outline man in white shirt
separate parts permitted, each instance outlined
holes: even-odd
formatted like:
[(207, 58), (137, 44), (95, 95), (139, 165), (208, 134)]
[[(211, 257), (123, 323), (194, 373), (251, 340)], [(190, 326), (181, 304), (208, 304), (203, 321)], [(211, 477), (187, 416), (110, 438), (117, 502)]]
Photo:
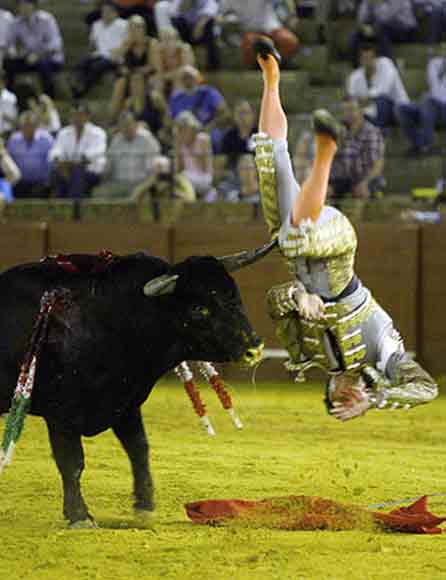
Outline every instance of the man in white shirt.
[(14, 21), (14, 17), (11, 12), (6, 10), (0, 9), (0, 69), (2, 68), (4, 55), (6, 54), (11, 47), (11, 43), (12, 27)]
[(74, 97), (77, 99), (86, 95), (90, 88), (100, 80), (106, 72), (115, 70), (117, 63), (114, 56), (115, 51), (120, 47), (127, 37), (128, 31), (128, 24), (126, 20), (118, 17), (118, 8), (112, 0), (107, 0), (102, 4), (101, 11), (101, 18), (93, 23), (90, 35), (91, 54), (84, 59), (76, 66), (74, 83), (72, 88)]
[(440, 51), (440, 54), (430, 59), (427, 66), (427, 79), (429, 90), (423, 97), (420, 103), (412, 103), (402, 108), (401, 124), (411, 145), (408, 151), (409, 155), (416, 155), (429, 153), (433, 145), (435, 128), (437, 121), (441, 121), (444, 128), (446, 125), (446, 44), (442, 43)]
[(360, 46), (360, 60), (361, 66), (353, 71), (347, 79), (347, 95), (358, 100), (364, 109), (366, 116), (372, 123), (381, 128), (400, 121), (401, 106), (410, 102), (398, 70), (392, 60), (386, 57), (377, 57), (375, 43), (370, 39)]
[[(240, 27), (243, 34), (241, 46), (244, 65), (251, 67), (256, 65), (256, 57), (252, 47), (255, 40), (259, 34), (268, 35), (273, 39), (275, 46), (283, 59), (286, 60), (292, 57), (297, 51), (299, 42), (295, 34), (282, 23), (276, 10), (276, 3), (272, 0), (252, 0), (243, 2), (239, 0), (221, 0), (220, 5), (220, 15), (224, 19), (226, 14), (234, 14), (239, 22)], [(294, 3), (286, 2), (289, 12), (289, 18), (296, 21), (296, 8)]]
[(72, 124), (62, 129), (58, 134), (53, 147), (50, 152), (49, 158), (53, 163), (53, 174), (57, 196), (63, 198), (77, 199), (90, 196), (92, 190), (100, 181), (106, 165), (106, 158), (107, 138), (104, 130), (89, 121), (89, 109), (87, 103), (79, 103), (73, 108)]
[(63, 41), (58, 24), (54, 16), (46, 11), (38, 9), (38, 0), (17, 0), (17, 16), (14, 20), (12, 27), (10, 45), (15, 51), (14, 55), (6, 55), (3, 64), (7, 77), (7, 85), (10, 90), (13, 85), (16, 75), (24, 73), (36, 72), (40, 75), (45, 94), (54, 99), (54, 74), (61, 70), (64, 60)]
[(161, 150), (160, 144), (150, 131), (139, 124), (131, 112), (125, 112), (120, 116), (119, 131), (113, 138), (107, 153), (107, 164), (105, 181), (94, 191), (94, 197), (128, 197), (133, 195), (136, 188), (152, 174), (154, 162), (160, 154)]
[(17, 108), (17, 96), (5, 88), (4, 74), (0, 69), (0, 136), (4, 135), (12, 131), (16, 122), (18, 113)]

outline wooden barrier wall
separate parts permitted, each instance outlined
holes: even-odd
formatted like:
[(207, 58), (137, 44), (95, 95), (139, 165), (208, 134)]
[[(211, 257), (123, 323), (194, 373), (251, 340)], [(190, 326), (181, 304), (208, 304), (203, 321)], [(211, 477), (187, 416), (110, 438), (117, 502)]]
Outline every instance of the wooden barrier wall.
[[(391, 314), (405, 339), (407, 347), (417, 351), (419, 357), (434, 374), (446, 373), (446, 357), (443, 352), (446, 347), (446, 301), (444, 288), (446, 277), (446, 226), (417, 226), (368, 224), (358, 226), (359, 251), (357, 261), (357, 270), (364, 283), (370, 287), (378, 300)], [(143, 249), (171, 261), (178, 261), (189, 255), (222, 255), (262, 245), (268, 240), (266, 228), (261, 225), (176, 225), (171, 227), (151, 224), (124, 225), (62, 224), (42, 224), (0, 224), (0, 265), (2, 269), (21, 262), (35, 260), (46, 254), (78, 252), (98, 253), (103, 248), (119, 253), (126, 253)], [(265, 340), (268, 346), (280, 346), (275, 338), (273, 326), (266, 313), (265, 294), (271, 285), (288, 280), (289, 274), (277, 251), (257, 264), (236, 274), (247, 313), (257, 331)], [(265, 378), (261, 370), (259, 378)]]
[(446, 227), (438, 225), (425, 225), (421, 230), (420, 293), (420, 304), (419, 317), (421, 358), (429, 371), (436, 375), (446, 373)]
[(85, 224), (62, 223), (50, 225), (48, 240), (48, 254), (67, 253), (97, 253), (104, 249), (120, 254), (130, 253), (142, 250), (148, 251), (154, 255), (170, 260), (172, 255), (170, 236), (170, 228), (165, 226), (152, 224), (137, 224), (133, 225), (119, 224)]
[(26, 223), (22, 224), (0, 224), (0, 271), (23, 262), (39, 260), (46, 253), (48, 229), (46, 223)]
[(420, 260), (419, 237), (419, 227), (411, 225), (371, 224), (363, 224), (357, 227), (358, 241), (358, 248), (356, 270), (364, 284), (369, 287), (377, 300), (391, 315), (396, 326), (404, 338), (406, 347), (411, 350), (419, 351), (418, 336), (419, 265)]

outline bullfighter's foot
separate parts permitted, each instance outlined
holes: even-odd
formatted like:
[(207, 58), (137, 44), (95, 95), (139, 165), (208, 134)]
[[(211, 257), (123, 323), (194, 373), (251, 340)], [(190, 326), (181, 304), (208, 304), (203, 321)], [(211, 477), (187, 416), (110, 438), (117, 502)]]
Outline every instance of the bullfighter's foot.
[(84, 520), (79, 520), (75, 522), (71, 522), (69, 525), (70, 530), (71, 529), (94, 529), (98, 528), (98, 524), (95, 521), (95, 520), (89, 517), (90, 518), (88, 518)]
[[(269, 51), (261, 51), (258, 46), (254, 45), (257, 55), (257, 62), (262, 71), (265, 88), (269, 90), (277, 91), (279, 87), (280, 77), (280, 73), (279, 60), (277, 59), (278, 53)], [(258, 41), (258, 45), (262, 46), (262, 42)], [(270, 39), (265, 39), (270, 43)]]
[(270, 55), (280, 64), (282, 59), (280, 54), (276, 48), (273, 40), (269, 37), (263, 35), (259, 35), (255, 40), (253, 44), (253, 49), (255, 54), (264, 60), (268, 60)]
[(343, 138), (345, 134), (345, 128), (330, 112), (324, 109), (319, 109), (314, 111), (312, 116), (312, 120), (314, 131), (318, 136), (327, 136), (334, 140), (337, 145)]

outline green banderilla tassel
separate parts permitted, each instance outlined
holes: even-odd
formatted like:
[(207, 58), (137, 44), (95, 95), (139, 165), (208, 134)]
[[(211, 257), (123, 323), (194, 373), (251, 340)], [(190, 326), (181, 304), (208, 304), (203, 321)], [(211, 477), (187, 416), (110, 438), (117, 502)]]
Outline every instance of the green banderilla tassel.
[(36, 364), (36, 359), (34, 356), (28, 369), (22, 368), (7, 419), (2, 443), (0, 449), (0, 474), (5, 467), (11, 463), (15, 446), (23, 430), (25, 418), (31, 403), (31, 394), (34, 383)]
[(7, 418), (6, 425), (0, 452), (0, 474), (4, 468), (11, 463), (15, 446), (23, 430), (25, 417), (30, 407), (30, 399), (20, 396), (18, 399), (14, 398)]

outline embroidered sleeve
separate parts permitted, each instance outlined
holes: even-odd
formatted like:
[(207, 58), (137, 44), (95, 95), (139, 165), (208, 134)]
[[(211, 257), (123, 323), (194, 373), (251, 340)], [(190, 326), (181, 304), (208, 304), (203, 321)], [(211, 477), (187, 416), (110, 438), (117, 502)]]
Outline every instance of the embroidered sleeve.
[(344, 215), (333, 208), (325, 207), (321, 216), (316, 223), (309, 220), (302, 221), (298, 227), (293, 227), (289, 222), (283, 225), (280, 231), (279, 242), (282, 253), (289, 259), (304, 257), (317, 259), (334, 257), (346, 254), (354, 254), (357, 246), (357, 238), (353, 227), (350, 222)]
[(412, 359), (406, 353), (395, 364), (388, 377), (371, 367), (367, 367), (362, 371), (365, 374), (369, 384), (373, 384), (370, 396), (370, 400), (375, 407), (379, 409), (389, 408), (394, 409), (400, 408), (405, 409), (432, 401), (438, 394), (438, 388), (434, 380), (416, 361)]
[(259, 189), (261, 193), (261, 199), (264, 217), (268, 227), (271, 238), (277, 237), (281, 226), (280, 214), (277, 197), (276, 182), (274, 159), (273, 143), (265, 134), (257, 134), (255, 137), (255, 156), (259, 182)]

